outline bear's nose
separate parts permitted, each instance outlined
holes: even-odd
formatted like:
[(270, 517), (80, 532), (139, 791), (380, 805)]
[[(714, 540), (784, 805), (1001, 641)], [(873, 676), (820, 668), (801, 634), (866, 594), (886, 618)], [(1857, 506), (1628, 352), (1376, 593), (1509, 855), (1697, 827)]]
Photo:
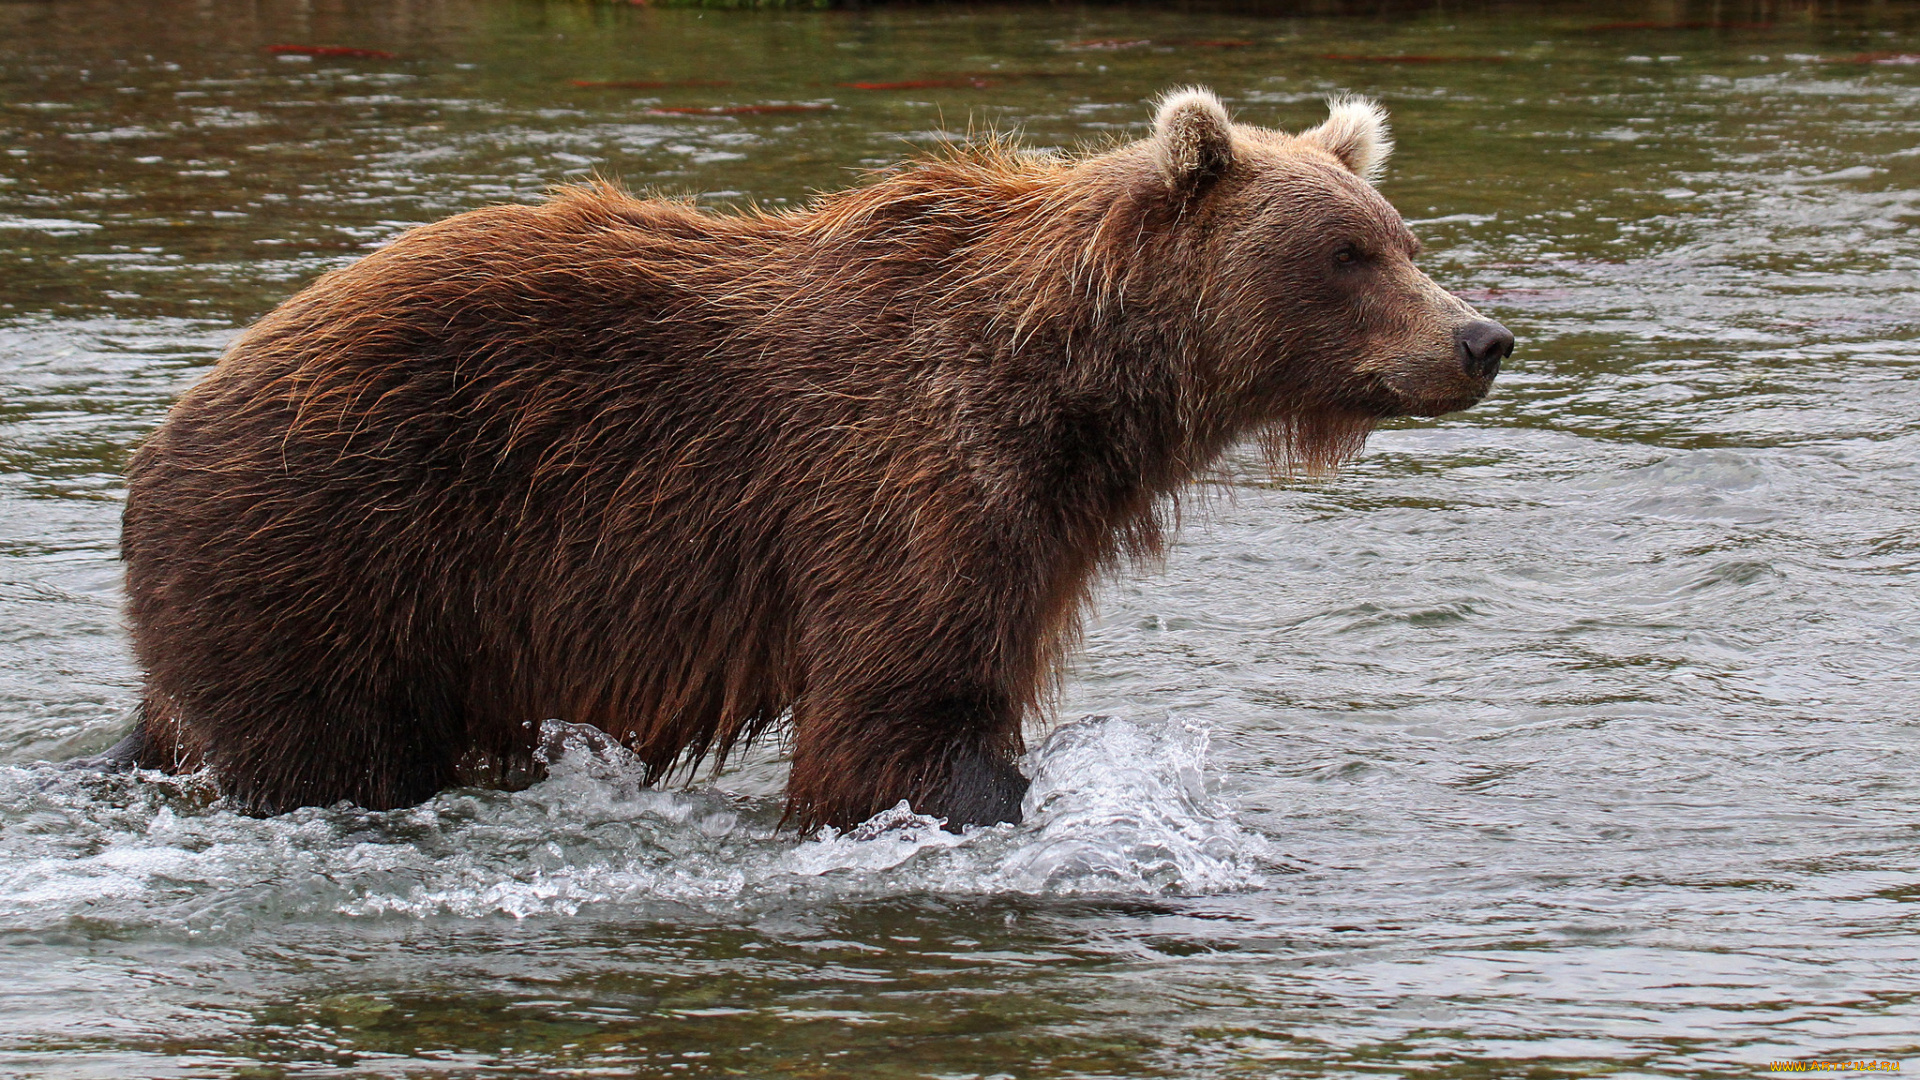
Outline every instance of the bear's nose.
[(1502, 324), (1488, 319), (1474, 319), (1455, 331), (1456, 351), (1467, 374), (1476, 378), (1491, 378), (1498, 372), (1502, 360), (1512, 353), (1514, 346), (1514, 336)]

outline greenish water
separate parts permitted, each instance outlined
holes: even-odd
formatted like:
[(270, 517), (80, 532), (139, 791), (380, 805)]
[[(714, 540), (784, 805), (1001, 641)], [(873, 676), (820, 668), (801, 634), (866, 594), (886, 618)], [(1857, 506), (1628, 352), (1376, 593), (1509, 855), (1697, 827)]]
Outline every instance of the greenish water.
[[(1753, 1075), (1780, 1059), (1920, 1058), (1920, 13), (1913, 5), (1479, 7), (1374, 20), (1037, 7), (772, 14), (462, 0), (327, 5), (164, 0), (143, 4), (0, 2), (0, 1076), (436, 1076), (1073, 1077)], [(1016, 130), (1034, 147), (1139, 137), (1154, 93), (1190, 81), (1213, 86), (1243, 120), (1297, 129), (1318, 122), (1327, 93), (1365, 91), (1389, 105), (1400, 147), (1384, 189), (1424, 241), (1429, 272), (1514, 330), (1522, 343), (1491, 401), (1466, 415), (1391, 425), (1340, 478), (1287, 486), (1236, 460), (1161, 572), (1108, 585), (1056, 712), (1034, 731), (1035, 807), (1028, 823), (955, 838), (907, 818), (812, 840), (774, 832), (783, 764), (772, 751), (684, 790), (642, 791), (632, 765), (571, 742), (550, 780), (523, 793), (451, 792), (414, 811), (311, 810), (264, 821), (230, 814), (197, 781), (79, 776), (45, 764), (113, 741), (137, 683), (118, 615), (119, 472), (130, 450), (238, 330), (310, 279), (417, 223), (599, 172), (717, 206), (792, 203), (970, 130)]]

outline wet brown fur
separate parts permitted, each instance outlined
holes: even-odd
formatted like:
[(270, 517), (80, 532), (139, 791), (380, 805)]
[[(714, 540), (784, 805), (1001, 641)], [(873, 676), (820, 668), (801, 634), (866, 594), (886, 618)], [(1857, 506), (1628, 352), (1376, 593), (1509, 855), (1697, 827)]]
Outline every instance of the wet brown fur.
[[(1464, 408), (1487, 390), (1458, 369), (1450, 333), (1471, 311), (1411, 267), (1412, 238), (1337, 145), (1226, 123), (1209, 97), (1184, 113), (1170, 102), (1152, 139), (1081, 158), (1030, 158), (1003, 144), (921, 162), (793, 213), (716, 214), (591, 183), (534, 206), (493, 206), (410, 231), (389, 247), (323, 277), (248, 330), (134, 457), (123, 541), (135, 651), (147, 670), (142, 764), (178, 769), (210, 764), (231, 799), (264, 812), (346, 800), (376, 809), (413, 804), (461, 780), (525, 772), (545, 718), (595, 725), (632, 748), (656, 777), (785, 727), (793, 740), (788, 816), (801, 827), (853, 824), (903, 798), (956, 824), (1018, 818), (1022, 719), (1037, 707), (1099, 571), (1164, 545), (1171, 499), (1236, 440), (1259, 436), (1283, 467), (1322, 470), (1354, 452), (1380, 417)], [(1331, 258), (1337, 244), (1358, 245), (1370, 269)]]

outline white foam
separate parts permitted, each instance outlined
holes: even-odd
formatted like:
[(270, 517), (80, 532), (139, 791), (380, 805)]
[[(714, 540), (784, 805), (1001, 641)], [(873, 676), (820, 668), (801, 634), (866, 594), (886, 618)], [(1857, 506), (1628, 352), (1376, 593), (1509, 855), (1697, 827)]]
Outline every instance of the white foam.
[(995, 875), (1004, 888), (1025, 892), (1064, 893), (1107, 892), (1203, 893), (1255, 888), (1263, 882), (1257, 866), (1267, 848), (1262, 838), (1244, 829), (1207, 794), (1202, 769), (1206, 747), (1204, 730), (1149, 732), (1115, 717), (1090, 717), (1059, 729), (1030, 761), (1033, 781), (1024, 808), (1032, 839), (1012, 852)]
[(771, 904), (924, 893), (1069, 895), (1206, 893), (1259, 887), (1266, 844), (1208, 796), (1203, 776), (1204, 734), (1182, 729), (1148, 730), (1113, 717), (1093, 717), (1062, 726), (1025, 762), (1032, 779), (1023, 823), (951, 832), (903, 803), (844, 833), (828, 829), (801, 841), (777, 829), (777, 805), (710, 792), (647, 789), (634, 755), (591, 729), (550, 723), (542, 732), (549, 777), (520, 793), (454, 790), (413, 809), (376, 813), (351, 807), (311, 808), (267, 820), (236, 814), (171, 777), (100, 777), (38, 769), (3, 770), (10, 820), (66, 818), (59, 828), (0, 830), (0, 906), (42, 926), (77, 917), (216, 932), (277, 915), (328, 912), (353, 917), (573, 916), (594, 907), (672, 904), (731, 911)]
[(58, 234), (88, 232), (103, 228), (99, 223), (59, 218), (28, 218), (9, 215), (0, 215), (0, 229), (10, 229), (44, 231)]

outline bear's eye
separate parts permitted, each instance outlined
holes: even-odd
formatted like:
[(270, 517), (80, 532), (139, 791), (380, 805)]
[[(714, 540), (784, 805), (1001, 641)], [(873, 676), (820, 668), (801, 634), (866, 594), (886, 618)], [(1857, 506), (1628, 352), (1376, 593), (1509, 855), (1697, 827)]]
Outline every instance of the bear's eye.
[(1358, 259), (1357, 249), (1351, 244), (1341, 246), (1334, 251), (1333, 258), (1336, 263), (1343, 264), (1351, 264)]

